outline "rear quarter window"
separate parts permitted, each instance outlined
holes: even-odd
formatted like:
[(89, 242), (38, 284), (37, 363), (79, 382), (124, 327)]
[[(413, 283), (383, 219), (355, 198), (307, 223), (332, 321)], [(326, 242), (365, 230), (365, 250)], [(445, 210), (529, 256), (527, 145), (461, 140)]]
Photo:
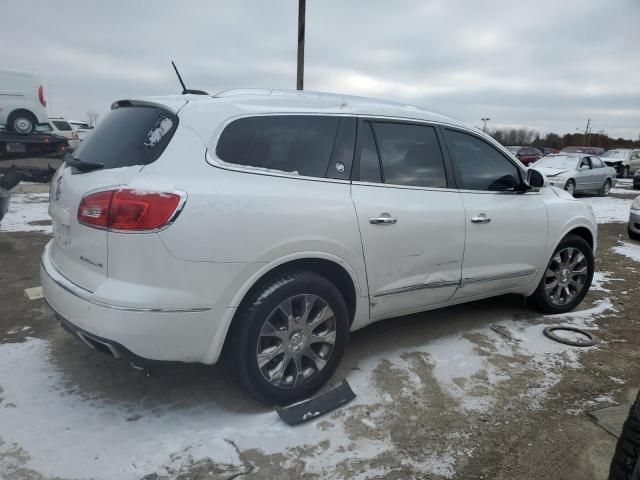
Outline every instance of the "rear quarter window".
[(105, 169), (139, 165), (147, 165), (157, 160), (169, 143), (178, 125), (178, 117), (174, 114), (161, 108), (149, 106), (128, 106), (113, 109), (81, 144), (79, 148), (73, 153), (74, 157), (82, 161), (99, 163), (103, 164)]
[(312, 177), (325, 177), (332, 154), (340, 121), (339, 117), (304, 115), (269, 115), (241, 118), (233, 121), (226, 126), (219, 138), (216, 148), (216, 155), (226, 163), (278, 171)]
[(71, 125), (68, 123), (64, 121), (54, 120), (51, 121), (59, 131), (71, 131), (72, 129)]

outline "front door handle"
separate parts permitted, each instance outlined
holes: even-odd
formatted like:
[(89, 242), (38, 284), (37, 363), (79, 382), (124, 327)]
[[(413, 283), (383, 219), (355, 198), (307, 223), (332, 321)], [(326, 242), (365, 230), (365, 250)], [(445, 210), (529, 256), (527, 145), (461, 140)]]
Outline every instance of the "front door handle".
[(393, 217), (387, 216), (381, 216), (383, 217), (378, 217), (370, 218), (369, 220), (370, 224), (377, 225), (390, 225), (395, 224), (397, 223), (397, 219)]
[(478, 215), (471, 218), (471, 222), (474, 223), (482, 224), (486, 224), (491, 222), (491, 220), (486, 214), (482, 213)]

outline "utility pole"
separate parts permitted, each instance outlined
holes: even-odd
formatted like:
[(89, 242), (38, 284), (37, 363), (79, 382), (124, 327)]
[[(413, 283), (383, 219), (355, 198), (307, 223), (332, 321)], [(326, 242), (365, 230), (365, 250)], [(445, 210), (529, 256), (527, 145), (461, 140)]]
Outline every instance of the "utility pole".
[(489, 120), (490, 122), (490, 118), (487, 117), (485, 118), (480, 119), (483, 121), (483, 131), (486, 132), (486, 125)]
[(585, 142), (585, 146), (589, 146), (589, 131), (591, 119), (589, 118), (586, 126), (584, 134)]
[(296, 86), (297, 90), (303, 90), (304, 76), (304, 54), (305, 32), (305, 22), (306, 0), (299, 0), (298, 21), (298, 34), (297, 57), (297, 79)]

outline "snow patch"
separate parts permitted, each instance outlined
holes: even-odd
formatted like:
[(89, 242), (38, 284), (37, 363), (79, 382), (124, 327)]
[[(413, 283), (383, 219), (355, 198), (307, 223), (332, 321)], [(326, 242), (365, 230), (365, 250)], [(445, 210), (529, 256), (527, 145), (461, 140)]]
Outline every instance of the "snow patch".
[(633, 199), (623, 199), (611, 197), (581, 197), (577, 199), (592, 206), (598, 224), (599, 223), (605, 223), (628, 222), (630, 209)]
[(170, 118), (164, 117), (156, 123), (156, 125), (148, 132), (145, 140), (144, 145), (148, 147), (153, 147), (157, 145), (162, 139), (166, 134), (170, 132), (173, 126), (173, 122)]
[(626, 242), (620, 242), (620, 245), (613, 247), (612, 250), (614, 252), (627, 257), (637, 262), (640, 262), (640, 245), (634, 243)]
[(49, 193), (17, 193), (11, 195), (10, 203), (8, 211), (5, 216), (0, 222), (0, 232), (29, 232), (34, 231), (52, 234), (51, 218), (48, 212)]

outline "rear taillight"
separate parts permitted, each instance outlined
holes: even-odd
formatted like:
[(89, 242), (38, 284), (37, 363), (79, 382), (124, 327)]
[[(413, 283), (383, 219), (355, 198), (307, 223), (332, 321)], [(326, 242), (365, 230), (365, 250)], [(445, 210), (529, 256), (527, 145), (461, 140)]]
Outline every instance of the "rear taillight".
[(43, 107), (46, 107), (46, 102), (44, 94), (44, 88), (41, 84), (38, 88), (38, 97), (40, 102)]
[(96, 192), (85, 196), (82, 200), (79, 207), (77, 217), (79, 222), (91, 227), (130, 231), (142, 231), (158, 229), (166, 225), (174, 215), (181, 201), (181, 196), (174, 193), (164, 193), (140, 191), (127, 189)]

